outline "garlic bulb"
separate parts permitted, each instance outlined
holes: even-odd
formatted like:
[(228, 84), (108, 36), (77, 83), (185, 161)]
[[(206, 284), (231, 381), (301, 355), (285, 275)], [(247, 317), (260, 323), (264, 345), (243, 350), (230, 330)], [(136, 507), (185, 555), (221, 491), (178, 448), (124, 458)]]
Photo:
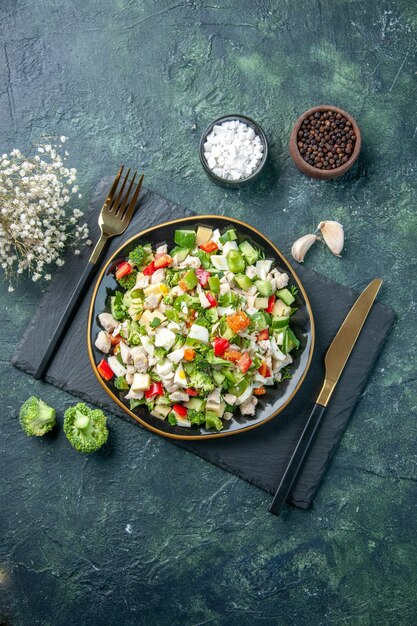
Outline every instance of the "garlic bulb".
[(291, 253), (295, 261), (302, 263), (306, 254), (310, 248), (315, 242), (319, 238), (313, 234), (308, 234), (303, 236), (293, 243), (291, 250)]
[(326, 244), (334, 255), (339, 256), (343, 248), (344, 244), (344, 233), (343, 226), (339, 223), (335, 221), (323, 221), (319, 223), (318, 228), (320, 230), (324, 240)]

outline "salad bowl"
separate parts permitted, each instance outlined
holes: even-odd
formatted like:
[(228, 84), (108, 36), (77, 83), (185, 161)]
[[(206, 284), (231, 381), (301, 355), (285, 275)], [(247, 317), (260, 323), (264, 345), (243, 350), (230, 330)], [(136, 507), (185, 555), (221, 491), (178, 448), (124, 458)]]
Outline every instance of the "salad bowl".
[[(233, 218), (214, 215), (202, 215), (183, 218), (158, 225), (140, 232), (122, 245), (111, 257), (102, 269), (95, 285), (89, 310), (87, 329), (87, 342), (89, 357), (93, 370), (99, 382), (116, 404), (141, 425), (158, 434), (169, 438), (186, 440), (209, 439), (235, 435), (260, 426), (275, 417), (287, 406), (298, 391), (308, 371), (313, 353), (315, 336), (313, 315), (307, 294), (295, 271), (285, 257), (269, 239), (249, 224)], [(95, 346), (98, 335), (103, 329), (98, 316), (104, 312), (110, 312), (110, 298), (120, 288), (115, 276), (115, 270), (138, 245), (150, 244), (153, 249), (166, 243), (170, 250), (174, 245), (175, 234), (178, 229), (196, 231), (198, 227), (225, 232), (233, 228), (237, 235), (237, 244), (248, 242), (263, 254), (266, 259), (271, 259), (279, 272), (285, 272), (289, 277), (288, 287), (293, 289), (295, 300), (292, 305), (295, 311), (291, 316), (291, 327), (297, 339), (297, 347), (291, 354), (293, 361), (288, 368), (289, 376), (280, 382), (268, 387), (265, 395), (259, 396), (254, 415), (242, 415), (234, 414), (225, 421), (221, 432), (205, 428), (206, 424), (184, 427), (152, 414), (144, 403), (132, 409), (130, 401), (125, 399), (127, 391), (116, 387), (114, 379), (106, 380), (99, 366), (104, 354)]]

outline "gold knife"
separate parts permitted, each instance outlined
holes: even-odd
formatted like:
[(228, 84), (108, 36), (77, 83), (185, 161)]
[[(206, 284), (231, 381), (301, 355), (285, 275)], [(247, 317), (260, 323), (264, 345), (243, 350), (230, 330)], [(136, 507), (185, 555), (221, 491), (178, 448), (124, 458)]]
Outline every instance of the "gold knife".
[(383, 281), (375, 278), (364, 290), (353, 305), (333, 340), (325, 356), (325, 379), (321, 390), (304, 429), (278, 487), (269, 510), (272, 514), (279, 515), (298, 475), (301, 467), (317, 432), (333, 392), (359, 336)]

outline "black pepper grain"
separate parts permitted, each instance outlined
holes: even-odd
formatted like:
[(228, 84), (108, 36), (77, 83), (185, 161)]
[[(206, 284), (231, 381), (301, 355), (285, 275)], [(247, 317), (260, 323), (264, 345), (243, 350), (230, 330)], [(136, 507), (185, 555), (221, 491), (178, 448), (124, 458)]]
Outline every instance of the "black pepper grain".
[(298, 140), (297, 145), (304, 160), (315, 168), (327, 170), (334, 169), (348, 162), (353, 153), (356, 139), (351, 122), (345, 118), (342, 114), (331, 111), (323, 111), (312, 114), (302, 122), (298, 135)]

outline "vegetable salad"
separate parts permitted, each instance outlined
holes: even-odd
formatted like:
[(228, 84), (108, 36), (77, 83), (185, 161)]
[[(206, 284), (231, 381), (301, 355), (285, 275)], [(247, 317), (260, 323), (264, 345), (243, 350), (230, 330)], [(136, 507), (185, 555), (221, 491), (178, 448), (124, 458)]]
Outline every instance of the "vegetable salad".
[(102, 329), (97, 335), (95, 346), (104, 355), (97, 367), (102, 378), (113, 383), (133, 409), (142, 404), (146, 405), (153, 416), (183, 427), (201, 426), (220, 431), (235, 413), (245, 416), (254, 416), (258, 400), (266, 395), (269, 387), (291, 376), (288, 368), (293, 360), (291, 354), (300, 344), (291, 327), (291, 317), (294, 312), (296, 288), (288, 288), (289, 276), (273, 267), (273, 261), (265, 258), (263, 252), (248, 241), (238, 242), (238, 234), (233, 228), (222, 233), (200, 225), (196, 230), (175, 230), (175, 248), (169, 250), (165, 242), (154, 249), (149, 245), (138, 245), (115, 270), (115, 277), (121, 288), (111, 296), (109, 309), (97, 316)]

